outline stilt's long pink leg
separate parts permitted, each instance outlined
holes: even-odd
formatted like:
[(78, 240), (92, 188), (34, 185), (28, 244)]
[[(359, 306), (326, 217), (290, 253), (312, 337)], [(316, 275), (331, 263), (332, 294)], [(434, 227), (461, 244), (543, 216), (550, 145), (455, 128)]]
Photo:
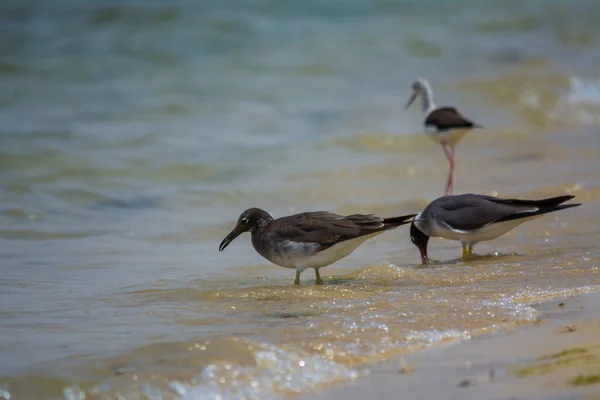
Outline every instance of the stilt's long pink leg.
[(444, 152), (449, 162), (449, 170), (447, 182), (445, 191), (445, 195), (451, 195), (453, 191), (453, 181), (454, 159), (454, 146), (447, 145), (447, 144), (442, 142), (441, 145)]

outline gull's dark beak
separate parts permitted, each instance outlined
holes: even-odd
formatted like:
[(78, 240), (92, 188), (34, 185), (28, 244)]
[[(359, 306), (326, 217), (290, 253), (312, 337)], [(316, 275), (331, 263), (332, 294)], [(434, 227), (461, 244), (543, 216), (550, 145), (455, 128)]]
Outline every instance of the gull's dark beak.
[[(425, 234), (419, 229), (418, 229), (413, 221), (410, 228), (410, 234), (411, 240), (415, 246), (419, 249), (421, 256), (421, 260), (423, 265), (428, 265), (427, 245), (428, 247), (429, 236)], [(417, 220), (421, 220), (420, 218)]]
[(410, 97), (408, 101), (405, 106), (405, 109), (408, 109), (417, 97), (417, 93), (413, 91), (413, 92)]
[(223, 251), (228, 245), (242, 233), (245, 232), (238, 227), (240, 226), (236, 226), (223, 240), (219, 246), (219, 251)]

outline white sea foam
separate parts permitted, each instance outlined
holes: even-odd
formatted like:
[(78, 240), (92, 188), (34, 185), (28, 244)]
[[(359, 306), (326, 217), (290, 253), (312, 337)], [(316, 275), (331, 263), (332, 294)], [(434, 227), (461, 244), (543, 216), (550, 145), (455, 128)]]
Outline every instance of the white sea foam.
[(332, 382), (356, 379), (364, 373), (316, 355), (287, 349), (264, 343), (254, 343), (253, 347), (260, 349), (254, 353), (256, 366), (233, 365), (225, 362), (220, 362), (208, 365), (203, 369), (198, 379), (198, 383), (194, 385), (175, 384), (175, 389), (180, 395), (182, 399), (189, 400), (214, 399), (266, 399), (279, 398), (285, 393), (295, 393), (313, 390), (318, 387)]
[(556, 105), (550, 114), (553, 119), (559, 119), (571, 123), (576, 123), (584, 125), (591, 125), (600, 123), (600, 78), (584, 78), (573, 75), (569, 77), (567, 89), (562, 92)]

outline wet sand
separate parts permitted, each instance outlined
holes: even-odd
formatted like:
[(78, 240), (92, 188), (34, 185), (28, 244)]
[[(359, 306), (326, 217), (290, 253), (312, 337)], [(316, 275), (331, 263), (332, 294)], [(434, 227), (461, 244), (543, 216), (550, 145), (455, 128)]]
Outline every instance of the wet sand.
[(516, 330), (477, 336), (470, 340), (438, 346), (430, 350), (406, 356), (374, 367), (369, 377), (319, 393), (296, 397), (298, 399), (341, 400), (375, 398), (382, 399), (400, 398), (417, 399), (600, 399), (600, 292), (561, 299), (554, 299), (534, 306), (541, 314), (533, 324), (528, 324)]

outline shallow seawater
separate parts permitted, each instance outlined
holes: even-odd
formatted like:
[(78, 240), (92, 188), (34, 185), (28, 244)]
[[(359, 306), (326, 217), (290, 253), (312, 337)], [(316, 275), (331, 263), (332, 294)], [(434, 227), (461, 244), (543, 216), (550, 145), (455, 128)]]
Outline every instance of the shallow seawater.
[[(270, 399), (310, 392), (367, 375), (370, 364), (429, 347), (535, 321), (535, 302), (600, 290), (600, 175), (600, 7), (593, 1), (460, 2), (464, 8), (442, 2), (316, 1), (173, 2), (170, 6), (126, 1), (109, 5), (91, 0), (76, 6), (46, 5), (33, 0), (0, 7), (0, 339), (0, 399)], [(499, 239), (476, 246), (477, 257), (463, 262), (459, 243), (431, 239), (429, 266), (423, 266), (404, 226), (370, 240), (348, 257), (321, 271), (326, 283), (316, 287), (312, 270), (302, 274), (303, 286), (293, 287), (294, 271), (273, 266), (256, 254), (245, 234), (219, 254), (218, 245), (244, 209), (259, 206), (278, 216), (313, 210), (393, 216), (417, 212), (443, 192), (448, 166), (440, 147), (421, 134), (422, 114), (417, 104), (404, 112), (412, 80), (420, 74), (430, 79), (439, 105), (451, 104), (487, 128), (470, 133), (456, 149), (455, 191), (533, 198), (572, 194), (584, 205), (528, 222)]]

